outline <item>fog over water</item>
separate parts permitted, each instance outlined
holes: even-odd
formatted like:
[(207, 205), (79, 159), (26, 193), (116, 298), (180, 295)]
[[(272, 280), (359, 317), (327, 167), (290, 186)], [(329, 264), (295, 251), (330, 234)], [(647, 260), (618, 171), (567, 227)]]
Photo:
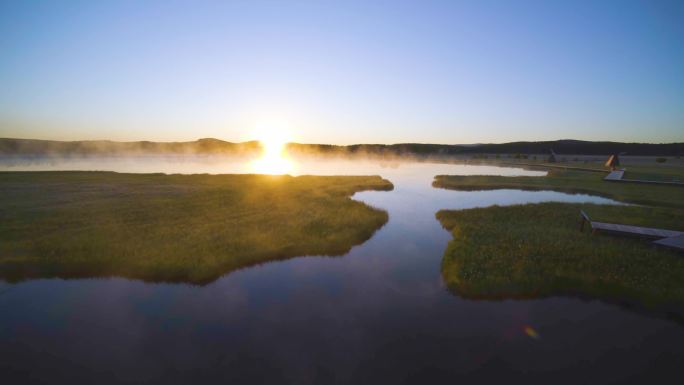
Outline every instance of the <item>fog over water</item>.
[[(605, 198), (545, 191), (494, 190), (490, 191), (450, 191), (431, 187), (434, 174), (544, 175), (544, 172), (498, 167), (390, 161), (310, 159), (296, 162), (294, 174), (381, 175), (395, 184), (393, 192), (363, 191), (353, 197), (388, 212), (390, 221), (369, 240), (340, 257), (303, 257), (269, 263), (233, 272), (206, 286), (148, 283), (120, 278), (63, 280), (41, 279), (14, 284), (0, 283), (0, 365), (15, 373), (31, 369), (37, 378), (61, 384), (96, 379), (98, 383), (153, 380), (168, 383), (206, 382), (239, 383), (439, 383), (460, 381), (481, 383), (512, 382), (548, 383), (617, 382), (633, 378), (657, 381), (679, 373), (681, 361), (675, 350), (684, 343), (684, 327), (666, 317), (586, 298), (558, 297), (525, 300), (483, 301), (464, 299), (446, 290), (441, 279), (440, 262), (451, 236), (434, 217), (437, 210), (548, 201), (616, 203)], [(207, 173), (250, 172), (246, 160), (200, 157), (87, 158), (4, 164), (2, 170), (100, 170), (124, 172)]]
[[(167, 155), (91, 156), (46, 156), (42, 155), (32, 156), (0, 155), (0, 171), (110, 171), (126, 173), (150, 173), (185, 174), (206, 173), (211, 174), (254, 173), (253, 163), (259, 159), (259, 155), (245, 156), (231, 156), (204, 154), (171, 154)], [(395, 175), (411, 176), (416, 174), (416, 168), (429, 167), (431, 171), (445, 170), (453, 173), (453, 168), (445, 167), (444, 164), (426, 161), (422, 162), (409, 159), (389, 158), (385, 159), (375, 158), (357, 158), (300, 156), (287, 159), (292, 160), (292, 169), (288, 173), (292, 175), (360, 175), (391, 173)], [(545, 175), (545, 172), (518, 169), (483, 166), (478, 168), (463, 169), (471, 173), (486, 175)]]

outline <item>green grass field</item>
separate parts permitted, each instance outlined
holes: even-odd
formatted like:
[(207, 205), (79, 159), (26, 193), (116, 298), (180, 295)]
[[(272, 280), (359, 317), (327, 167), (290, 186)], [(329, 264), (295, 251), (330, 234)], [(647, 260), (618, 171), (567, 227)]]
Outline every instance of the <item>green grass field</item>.
[(343, 255), (354, 245), (364, 242), (389, 219), (387, 213), (350, 199), (353, 193), (364, 190), (392, 190), (393, 184), (376, 176), (348, 177), (237, 175), (193, 175), (125, 174), (101, 172), (0, 172), (0, 278), (11, 281), (43, 277), (85, 277), (120, 276), (152, 281), (207, 283), (232, 270), (274, 260), (306, 255)]
[(438, 212), (437, 217), (454, 238), (449, 244), (442, 263), (443, 278), (450, 290), (464, 297), (497, 299), (512, 298), (534, 298), (555, 295), (579, 295), (619, 302), (635, 303), (642, 306), (673, 308), (684, 314), (684, 254), (653, 245), (647, 240), (579, 231), (580, 218), (579, 209), (584, 209), (594, 220), (684, 231), (684, 188), (678, 187), (605, 182), (598, 173), (571, 171), (553, 171), (546, 177), (440, 176), (433, 181), (436, 187), (464, 190), (480, 190), (505, 188), (589, 193), (627, 202), (646, 204), (653, 207), (555, 203), (530, 204), (504, 207), (497, 206), (457, 211), (447, 210)]
[(676, 167), (664, 165), (658, 166), (643, 166), (627, 167), (624, 176), (625, 179), (647, 180), (654, 181), (677, 182), (684, 182), (684, 167)]

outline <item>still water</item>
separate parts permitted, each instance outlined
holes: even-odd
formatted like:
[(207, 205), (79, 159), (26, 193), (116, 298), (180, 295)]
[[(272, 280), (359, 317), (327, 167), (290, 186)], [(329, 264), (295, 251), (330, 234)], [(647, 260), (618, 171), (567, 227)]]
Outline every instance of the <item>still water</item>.
[[(678, 383), (684, 342), (684, 327), (667, 317), (586, 298), (559, 297), (527, 300), (481, 301), (462, 299), (446, 290), (440, 276), (440, 261), (450, 237), (435, 218), (436, 210), (550, 201), (614, 203), (606, 199), (584, 195), (508, 190), (460, 192), (431, 188), (433, 175), (447, 174), (544, 175), (540, 172), (483, 166), (385, 162), (304, 160), (297, 163), (296, 174), (380, 174), (396, 185), (392, 192), (358, 192), (354, 198), (389, 212), (389, 222), (369, 240), (340, 257), (299, 257), (235, 271), (204, 287), (184, 284), (155, 284), (119, 278), (62, 280), (44, 279), (12, 284), (0, 283), (0, 377), (8, 380), (1, 383), (41, 382), (58, 383), (278, 383), (306, 384), (363, 383), (568, 383)], [(2, 170), (91, 169), (132, 172), (195, 173), (249, 172), (243, 161), (223, 162), (215, 158), (147, 157), (131, 159), (104, 158), (3, 163)]]

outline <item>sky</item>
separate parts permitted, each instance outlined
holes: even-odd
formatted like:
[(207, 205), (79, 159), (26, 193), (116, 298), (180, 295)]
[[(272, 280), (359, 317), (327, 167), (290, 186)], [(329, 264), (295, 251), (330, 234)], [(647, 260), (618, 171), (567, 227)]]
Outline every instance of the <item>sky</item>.
[(523, 140), (576, 139), (651, 142), (684, 142), (684, 1), (395, 1), (129, 1), (70, 1), (0, 0), (0, 137), (69, 140), (91, 139), (177, 141), (211, 137), (232, 141), (252, 140), (259, 130), (281, 130), (293, 141), (308, 143), (496, 143)]

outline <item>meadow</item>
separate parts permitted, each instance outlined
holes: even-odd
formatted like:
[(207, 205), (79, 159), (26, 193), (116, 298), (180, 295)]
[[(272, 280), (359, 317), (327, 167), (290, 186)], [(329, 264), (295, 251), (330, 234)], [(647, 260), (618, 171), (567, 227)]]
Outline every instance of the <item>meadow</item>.
[(450, 290), (464, 297), (497, 299), (512, 298), (535, 298), (556, 295), (577, 295), (619, 302), (635, 303), (639, 306), (673, 308), (680, 312), (684, 303), (684, 257), (681, 253), (652, 245), (648, 240), (597, 233), (593, 235), (587, 228), (580, 233), (580, 209), (584, 210), (593, 220), (684, 231), (684, 187), (610, 182), (602, 181), (603, 173), (555, 169), (545, 177), (438, 176), (432, 184), (436, 187), (460, 190), (482, 190), (506, 188), (536, 190), (548, 190), (599, 195), (639, 205), (611, 205), (548, 203), (482, 208), (457, 211), (441, 210), (436, 216), (453, 237), (445, 252), (441, 269), (445, 281)]
[(344, 255), (352, 246), (362, 243), (387, 222), (389, 214), (349, 198), (356, 192), (364, 190), (392, 190), (392, 183), (377, 176), (325, 176), (213, 175), (124, 174), (108, 172), (7, 172), (0, 175), (0, 278), (10, 281), (50, 277), (70, 278), (119, 276), (152, 281), (185, 282), (203, 285), (235, 269), (270, 261), (305, 255)]

